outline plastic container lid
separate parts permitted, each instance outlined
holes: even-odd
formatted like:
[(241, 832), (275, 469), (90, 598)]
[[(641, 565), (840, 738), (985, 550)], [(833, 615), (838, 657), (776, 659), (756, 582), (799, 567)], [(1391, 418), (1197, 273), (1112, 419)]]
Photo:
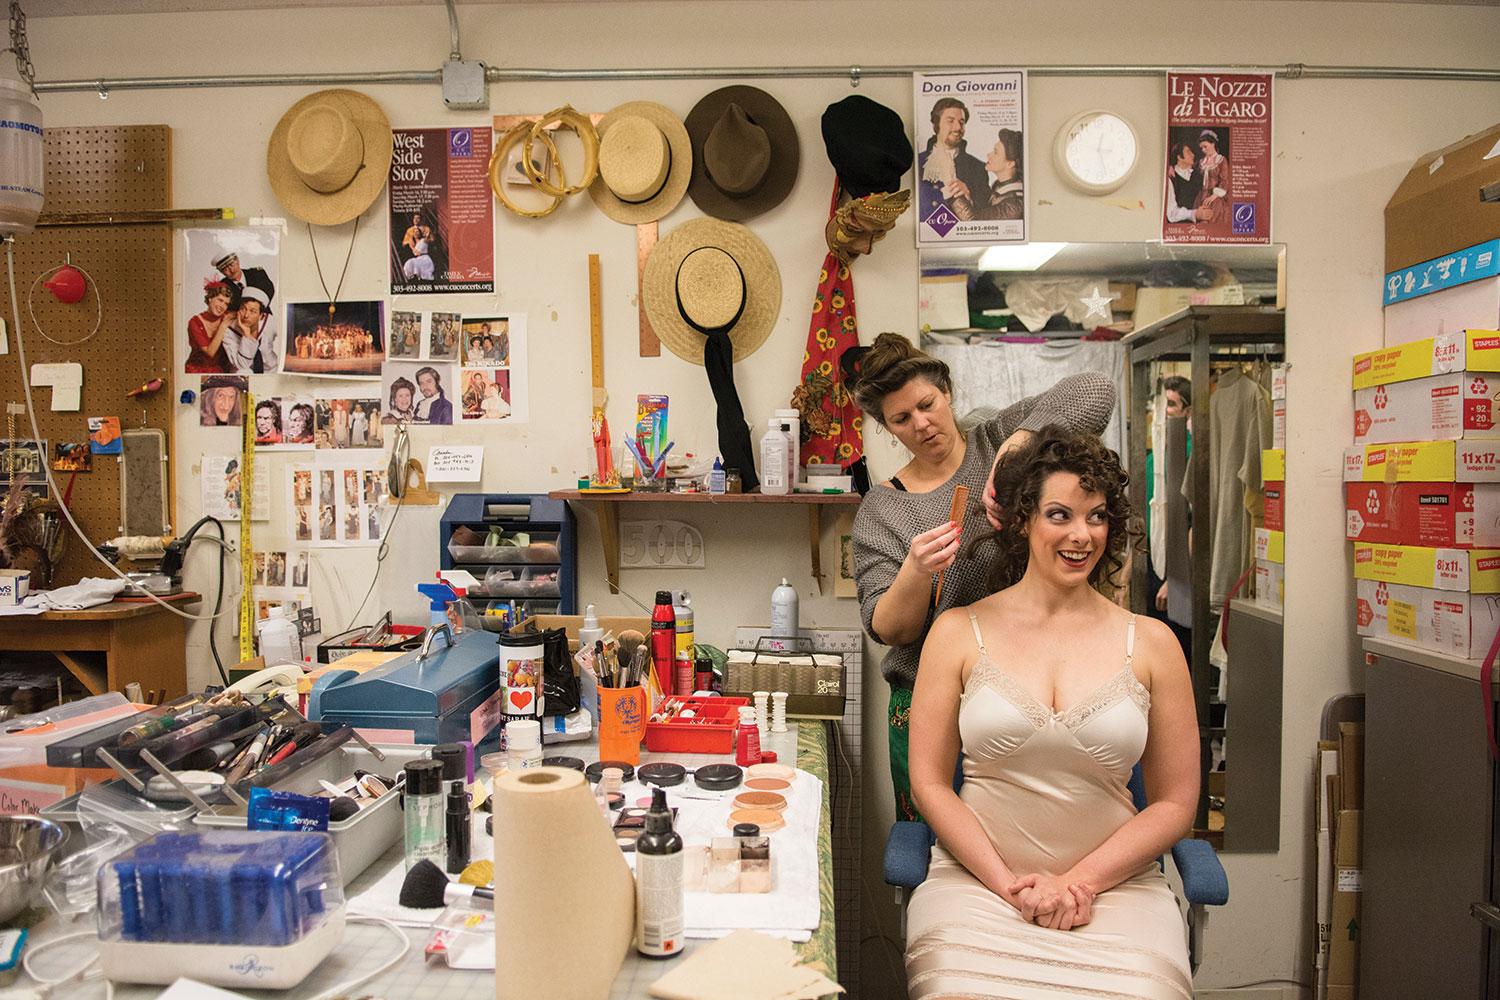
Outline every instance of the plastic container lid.
[(663, 604), (668, 605), (672, 605), (672, 595), (670, 591), (662, 590), (656, 591), (655, 603), (659, 605)]
[(760, 836), (760, 827), (754, 823), (737, 823), (732, 830), (732, 835), (736, 837), (744, 837), (751, 838)]
[(405, 773), (405, 795), (438, 795), (442, 793), (442, 785), (444, 766), (442, 761), (427, 759), (408, 762), (403, 769)]
[(508, 750), (529, 750), (540, 746), (540, 721), (534, 720), (515, 720), (507, 723), (505, 727), (505, 733)]
[(637, 777), (642, 783), (665, 787), (669, 787), (683, 784), (686, 779), (686, 770), (682, 765), (668, 762), (654, 762), (641, 765), (637, 772)]
[(432, 751), (432, 758), (443, 763), (443, 781), (463, 780), (467, 779), (467, 749), (461, 744), (450, 743), (437, 745)]

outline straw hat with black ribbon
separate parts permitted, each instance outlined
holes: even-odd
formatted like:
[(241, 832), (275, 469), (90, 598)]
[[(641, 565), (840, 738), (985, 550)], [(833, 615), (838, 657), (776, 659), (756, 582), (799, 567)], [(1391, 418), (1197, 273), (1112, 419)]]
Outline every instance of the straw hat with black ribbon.
[(360, 216), (379, 196), (386, 183), (392, 158), (393, 144), (390, 123), (382, 109), (370, 97), (352, 90), (330, 89), (303, 97), (283, 116), (274, 129), (267, 150), (267, 169), (272, 188), (290, 215), (312, 224), (332, 227)]
[(665, 106), (647, 100), (624, 103), (605, 114), (596, 127), (599, 138), (598, 175), (589, 188), (590, 196), (606, 217), (631, 225), (653, 222), (668, 214), (684, 197), (692, 172), (692, 144), (681, 119)]
[(777, 206), (788, 196), (796, 182), (800, 165), (800, 145), (795, 127), (785, 108), (766, 91), (750, 86), (730, 86), (711, 92), (699, 101), (684, 120), (693, 147), (693, 172), (687, 194), (706, 215), (731, 221), (746, 221)]
[(647, 317), (662, 343), (681, 358), (704, 365), (716, 400), (719, 447), (726, 468), (739, 468), (746, 490), (755, 488), (754, 457), (743, 411), (733, 380), (732, 363), (746, 358), (766, 341), (779, 316), (782, 283), (774, 259), (765, 244), (744, 226), (713, 219), (697, 219), (680, 226), (658, 243), (647, 260), (643, 280), (643, 294)]

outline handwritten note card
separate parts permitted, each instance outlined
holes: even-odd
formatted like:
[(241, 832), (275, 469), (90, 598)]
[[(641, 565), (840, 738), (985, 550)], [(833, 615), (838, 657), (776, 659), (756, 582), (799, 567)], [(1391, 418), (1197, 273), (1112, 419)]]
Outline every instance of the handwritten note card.
[(462, 483), (478, 483), (481, 477), (484, 448), (480, 445), (470, 445), (462, 446), (449, 445), (430, 447), (427, 465), (427, 479), (429, 483), (449, 482)]

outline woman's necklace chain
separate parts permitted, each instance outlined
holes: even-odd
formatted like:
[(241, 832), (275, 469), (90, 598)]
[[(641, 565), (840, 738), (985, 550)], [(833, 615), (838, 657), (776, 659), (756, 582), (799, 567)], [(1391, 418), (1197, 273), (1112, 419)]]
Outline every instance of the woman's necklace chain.
[(334, 316), (338, 297), (341, 291), (350, 261), (359, 223), (359, 218), (355, 217), (349, 248), (344, 265), (334, 292), (330, 295), (322, 272), (311, 223), (307, 224), (309, 238), (315, 262), (315, 266), (320, 282), (328, 302), (328, 310), (330, 317)]

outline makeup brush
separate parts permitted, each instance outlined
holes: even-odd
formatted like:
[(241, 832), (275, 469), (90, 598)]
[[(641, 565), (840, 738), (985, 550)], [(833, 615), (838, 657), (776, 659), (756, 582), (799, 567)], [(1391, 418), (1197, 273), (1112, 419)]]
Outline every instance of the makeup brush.
[(485, 887), (478, 887), (450, 881), (445, 873), (431, 861), (423, 859), (407, 872), (399, 897), (400, 906), (417, 909), (431, 909), (461, 903), (476, 909), (494, 909), (494, 889)]

